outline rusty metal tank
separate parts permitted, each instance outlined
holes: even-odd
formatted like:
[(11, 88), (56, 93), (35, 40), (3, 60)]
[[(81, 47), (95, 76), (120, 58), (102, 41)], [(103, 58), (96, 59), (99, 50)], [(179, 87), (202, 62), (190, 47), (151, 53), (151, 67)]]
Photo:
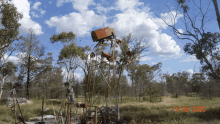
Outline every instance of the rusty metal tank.
[(111, 38), (109, 37), (114, 36), (115, 32), (113, 28), (105, 27), (106, 28), (102, 28), (91, 32), (91, 37), (92, 35), (93, 42), (95, 42), (103, 40), (107, 38)]

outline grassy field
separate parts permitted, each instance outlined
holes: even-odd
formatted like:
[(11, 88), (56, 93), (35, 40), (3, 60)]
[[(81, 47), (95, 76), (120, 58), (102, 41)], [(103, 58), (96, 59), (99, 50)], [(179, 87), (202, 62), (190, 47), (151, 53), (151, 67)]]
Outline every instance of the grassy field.
[[(205, 100), (207, 99), (202, 100), (198, 97), (187, 97), (183, 96), (178, 98), (163, 97), (162, 102), (152, 103), (145, 101), (136, 101), (136, 98), (127, 97), (123, 97), (123, 102), (120, 104), (121, 118), (126, 120), (133, 124), (144, 124), (148, 123), (169, 124), (193, 124), (220, 123), (220, 98), (214, 98), (211, 100)], [(25, 104), (20, 106), (25, 120), (28, 120), (33, 117), (40, 116), (41, 114), (41, 107), (42, 101), (37, 99), (31, 99), (32, 104)], [(10, 109), (6, 106), (4, 101), (0, 101), (0, 122), (8, 122), (13, 123), (14, 119), (13, 114)], [(54, 115), (53, 108), (57, 112), (60, 108), (62, 101), (58, 100), (45, 100), (44, 109), (49, 108), (44, 114)], [(206, 112), (192, 112), (194, 106), (206, 106)], [(182, 106), (189, 106), (189, 112), (182, 112)], [(94, 105), (100, 106), (104, 105), (103, 100), (97, 101)], [(177, 106), (180, 108), (179, 112), (173, 112), (173, 107)], [(114, 101), (109, 101), (108, 104), (114, 105)], [(79, 102), (83, 99), (79, 98), (80, 99), (76, 99), (76, 102)], [(78, 109), (78, 113), (82, 113), (82, 109)], [(64, 109), (62, 109), (63, 115), (65, 115)]]

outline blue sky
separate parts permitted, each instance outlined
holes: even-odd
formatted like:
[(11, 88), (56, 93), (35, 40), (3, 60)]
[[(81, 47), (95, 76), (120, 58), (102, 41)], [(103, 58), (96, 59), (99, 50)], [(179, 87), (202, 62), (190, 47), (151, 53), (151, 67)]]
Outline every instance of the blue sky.
[[(19, 12), (23, 13), (24, 17), (21, 21), (20, 19), (21, 26), (19, 30), (22, 35), (28, 32), (28, 28), (33, 28), (35, 32), (39, 35), (39, 39), (46, 47), (46, 52), (52, 52), (55, 60), (54, 63), (55, 64), (59, 54), (59, 50), (63, 48), (61, 44), (50, 44), (50, 38), (53, 34), (57, 34), (63, 31), (67, 32), (72, 31), (78, 36), (78, 40), (83, 37), (81, 45), (92, 45), (96, 44), (92, 40), (91, 35), (91, 31), (108, 26), (115, 29), (116, 35), (119, 38), (130, 33), (132, 33), (134, 37), (139, 37), (143, 36), (148, 43), (150, 47), (148, 56), (141, 58), (141, 64), (147, 64), (152, 65), (162, 61), (162, 69), (163, 73), (167, 72), (171, 74), (180, 71), (186, 71), (193, 73), (195, 63), (196, 65), (196, 72), (199, 72), (199, 68), (200, 64), (195, 56), (186, 55), (183, 50), (183, 46), (191, 41), (185, 40), (180, 40), (175, 37), (172, 31), (161, 19), (156, 17), (154, 13), (156, 13), (165, 17), (166, 21), (171, 22), (168, 9), (165, 4), (166, 2), (173, 11), (177, 3), (172, 0), (97, 0), (27, 0), (12, 0)], [(211, 3), (209, 9), (209, 16), (211, 20), (207, 22), (205, 30), (208, 31), (215, 32), (219, 31), (217, 24), (213, 3)], [(183, 33), (185, 28), (182, 21), (181, 11), (176, 21), (176, 25)], [(208, 6), (210, 0), (202, 1), (202, 7), (205, 11)], [(82, 78), (83, 74), (79, 68), (76, 72), (76, 77)], [(196, 13), (196, 8), (190, 3), (191, 9), (189, 10)], [(15, 52), (10, 58), (9, 60), (17, 60)], [(199, 0), (194, 0), (198, 3)]]

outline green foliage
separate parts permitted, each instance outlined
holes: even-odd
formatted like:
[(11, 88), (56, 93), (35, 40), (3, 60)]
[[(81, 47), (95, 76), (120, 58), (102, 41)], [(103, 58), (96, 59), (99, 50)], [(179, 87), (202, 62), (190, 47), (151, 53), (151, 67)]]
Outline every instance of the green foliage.
[(81, 47), (82, 46), (77, 46), (74, 44), (70, 44), (70, 45), (63, 48), (60, 53), (59, 57), (59, 61), (63, 60), (64, 59), (71, 59), (73, 57), (79, 57), (83, 60), (86, 60), (88, 57), (89, 56), (84, 53), (85, 52), (85, 48)]
[(0, 6), (0, 14), (2, 14), (1, 24), (5, 27), (1, 29), (0, 30), (0, 44), (1, 48), (0, 49), (2, 49), (6, 47), (10, 46), (13, 41), (18, 39), (17, 36), (19, 34), (18, 29), (20, 25), (21, 24), (17, 22), (21, 19), (22, 19), (23, 15), (20, 13), (18, 13), (17, 8), (12, 4), (7, 1), (8, 2), (2, 2)]
[(33, 29), (29, 29), (29, 34), (28, 32), (27, 36), (19, 36), (20, 42), (16, 44), (17, 50), (23, 54), (22, 56), (19, 56), (22, 62), (21, 63), (19, 66), (20, 66), (20, 74), (21, 74), (19, 78), (21, 78), (18, 80), (22, 81), (24, 77), (23, 72), (26, 74), (27, 81), (26, 85), (27, 83), (26, 91), (27, 89), (27, 99), (29, 99), (29, 90), (28, 90), (31, 85), (29, 84), (33, 83), (33, 81), (31, 77), (35, 77), (35, 76), (39, 75), (39, 73), (43, 72), (46, 67), (45, 68), (44, 62), (44, 58), (43, 58), (45, 50), (44, 46), (43, 46), (37, 38), (37, 35), (35, 34)]
[(60, 41), (63, 43), (68, 42), (71, 40), (73, 40), (77, 37), (76, 36), (73, 32), (65, 33), (67, 32), (61, 32), (61, 33), (57, 35), (53, 35), (50, 39), (51, 43), (54, 43)]
[(15, 66), (13, 62), (8, 62), (4, 64), (2, 68), (1, 66), (1, 72), (2, 76), (10, 75), (14, 74), (17, 70), (16, 64)]

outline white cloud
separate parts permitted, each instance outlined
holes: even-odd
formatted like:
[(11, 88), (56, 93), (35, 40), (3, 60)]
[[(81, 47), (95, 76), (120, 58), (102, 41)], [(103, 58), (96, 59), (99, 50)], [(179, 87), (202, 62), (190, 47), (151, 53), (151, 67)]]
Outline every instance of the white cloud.
[[(119, 8), (121, 8), (122, 12), (123, 13), (116, 14), (113, 19), (113, 21), (114, 22), (104, 25), (109, 27), (114, 28), (118, 38), (128, 35), (129, 33), (133, 33), (131, 34), (136, 38), (144, 36), (143, 37), (146, 41), (150, 47), (151, 54), (154, 55), (172, 55), (179, 56), (181, 49), (176, 43), (176, 41), (170, 36), (164, 33), (161, 34), (160, 28), (167, 28), (166, 24), (164, 22), (160, 21), (162, 19), (157, 18), (153, 18), (152, 14), (149, 11), (149, 7), (143, 7), (141, 10), (134, 7), (142, 5), (142, 3), (138, 3), (138, 0), (134, 0), (129, 1), (135, 5), (129, 5), (124, 1), (122, 0), (117, 3)], [(167, 14), (166, 13), (162, 15), (167, 18)], [(125, 4), (123, 7), (123, 3)]]
[(118, 0), (116, 3), (117, 7), (122, 11), (126, 10), (127, 9), (132, 9), (136, 7), (145, 4), (142, 2), (137, 2), (140, 0)]
[[(41, 9), (41, 8), (38, 7), (43, 3), (39, 2), (38, 2), (34, 3), (34, 5), (32, 7), (33, 11), (34, 10), (40, 11), (41, 15), (41, 16), (45, 14), (44, 13), (47, 11)], [(34, 14), (32, 14), (34, 18), (35, 17), (40, 17), (38, 15)]]
[(52, 4), (52, 1), (49, 1), (49, 4)]
[(197, 56), (192, 55), (194, 56), (190, 56), (183, 60), (178, 61), (180, 62), (187, 62), (196, 61), (200, 61), (195, 57)]
[(33, 17), (37, 17), (38, 19), (39, 15), (35, 14), (37, 13), (32, 12), (31, 13)]
[(92, 1), (94, 0), (58, 0), (57, 3), (57, 7), (61, 7), (63, 4), (64, 3), (72, 2), (73, 6), (73, 8), (81, 12), (84, 11), (88, 10), (88, 6), (90, 5), (94, 5), (96, 4)]
[(78, 35), (81, 36), (88, 34), (90, 35), (90, 32), (93, 27), (102, 27), (104, 23), (106, 20), (105, 16), (100, 16), (94, 13), (94, 11), (90, 10), (82, 13), (76, 13), (74, 12), (64, 16), (60, 17), (54, 16), (56, 17), (51, 17), (50, 20), (46, 20), (45, 23), (49, 25), (49, 27), (55, 27), (57, 28), (57, 32), (60, 32), (64, 31), (69, 32), (67, 31), (72, 31)]
[(195, 72), (191, 69), (188, 69), (187, 72), (191, 75)]
[(44, 10), (40, 10), (41, 15), (42, 15), (47, 11)]
[(177, 71), (172, 70), (169, 66), (168, 68), (162, 68), (162, 72), (165, 73), (169, 72), (167, 73), (172, 74), (176, 72)]
[[(79, 79), (77, 80), (82, 81), (84, 77), (84, 75), (79, 72), (83, 72), (81, 71), (77, 71), (77, 74), (75, 71), (74, 75), (75, 79)], [(66, 80), (67, 76), (67, 70), (64, 68), (62, 68), (62, 75), (64, 75), (65, 79), (63, 80)], [(69, 74), (70, 77), (72, 74)], [(77, 68), (77, 70), (78, 70), (78, 69)]]
[(79, 11), (79, 13), (73, 12), (66, 15), (60, 17), (56, 16), (52, 17), (48, 20), (45, 21), (46, 24), (50, 26), (48, 27), (55, 27), (57, 28), (57, 32), (59, 33), (63, 31), (67, 32), (72, 31), (79, 36), (83, 36), (89, 34), (90, 34), (91, 29), (95, 27), (103, 27), (103, 26), (106, 21), (106, 17), (104, 16), (97, 15), (93, 10), (88, 10), (88, 6), (90, 5), (94, 5), (96, 4), (92, 1), (94, 0), (58, 0), (57, 3), (57, 7), (59, 7), (63, 5), (63, 3), (72, 2), (73, 6), (74, 9)]
[(151, 58), (147, 56), (143, 57), (142, 58), (141, 56), (140, 61), (151, 61), (152, 58)]
[(115, 9), (116, 8), (112, 6), (110, 7), (104, 7), (100, 4), (98, 3), (96, 7), (97, 13), (100, 14), (106, 14), (110, 11)]
[(185, 32), (181, 29), (176, 29), (181, 33)]
[(94, 4), (93, 0), (72, 0), (74, 1), (73, 6), (73, 8), (81, 12), (84, 11), (88, 10), (88, 6), (90, 5), (94, 5), (95, 3)]
[(155, 62), (151, 62), (152, 65), (158, 64)]
[(172, 38), (172, 37), (164, 33), (160, 34), (159, 33), (159, 38), (157, 37), (151, 38), (157, 40), (157, 42), (153, 42), (153, 40), (150, 41), (151, 47), (151, 48), (155, 51), (151, 53), (154, 55), (177, 55), (178, 57), (179, 53), (180, 55), (181, 49)]
[(19, 31), (22, 35), (24, 33), (28, 33), (30, 28), (32, 28), (35, 32), (37, 35), (42, 34), (43, 34), (42, 29), (41, 31), (41, 26), (39, 24), (32, 20), (31, 19), (29, 13), (30, 15), (30, 2), (29, 4), (28, 0), (13, 0), (10, 2), (14, 4), (14, 5), (17, 9), (17, 11), (23, 14), (23, 17), (20, 21), (19, 19), (19, 23), (22, 25), (19, 27)]
[[(10, 56), (8, 57), (7, 53), (6, 55), (5, 53), (4, 58), (5, 59), (7, 59), (8, 60), (5, 62), (14, 62), (12, 63), (16, 64), (20, 63), (20, 59), (18, 57), (14, 56)], [(3, 61), (3, 59), (0, 60)], [(8, 59), (7, 58), (7, 57), (9, 58)]]
[(37, 2), (33, 4), (35, 5), (32, 6), (32, 9), (38, 10), (40, 8), (38, 8), (41, 4), (41, 2)]
[(69, 2), (69, 0), (64, 0), (66, 1), (62, 0), (57, 0), (57, 7), (61, 7), (63, 4), (64, 3), (67, 1)]
[[(167, 24), (172, 25), (178, 22), (177, 21), (177, 20), (182, 17), (184, 16), (182, 14), (178, 14), (176, 18), (175, 17), (175, 21), (173, 18), (176, 14), (176, 11), (172, 11), (168, 13), (161, 13), (160, 16), (162, 18), (153, 18), (152, 20), (161, 28), (166, 29), (168, 27)], [(165, 20), (166, 23), (164, 23)]]
[(187, 71), (189, 74), (189, 79), (192, 78), (193, 73), (195, 73), (192, 69), (188, 69)]
[[(64, 16), (59, 17), (55, 16), (44, 22), (51, 27), (57, 27), (57, 32), (68, 31), (72, 31), (78, 35), (82, 36), (86, 34), (90, 34), (92, 28), (97, 27), (107, 27), (114, 28), (118, 38), (129, 34), (130, 32), (136, 38), (144, 36), (144, 40), (149, 43), (148, 44), (150, 47), (151, 55), (160, 55), (176, 57), (180, 56), (181, 49), (174, 39), (170, 36), (164, 33), (160, 33), (162, 29), (166, 29), (168, 26), (159, 18), (154, 18), (150, 12), (150, 8), (142, 5), (145, 5), (137, 0), (118, 0), (115, 4), (114, 8), (112, 7), (103, 7), (99, 2), (96, 6), (97, 13), (102, 14), (102, 13), (106, 14), (109, 11), (113, 9), (123, 11), (119, 13), (112, 17), (101, 16), (96, 14), (92, 10), (88, 10), (88, 5), (94, 5), (93, 0), (83, 0), (76, 2), (76, 0), (58, 0), (57, 3), (60, 7), (63, 3), (72, 2), (73, 4), (73, 8), (79, 11), (79, 13), (74, 12)], [(161, 15), (170, 25), (172, 22), (171, 15), (176, 13), (172, 11), (169, 13), (162, 13)], [(112, 19), (113, 17), (113, 23), (106, 23), (107, 19)], [(179, 15), (174, 22), (177, 23), (177, 20), (183, 15)]]

